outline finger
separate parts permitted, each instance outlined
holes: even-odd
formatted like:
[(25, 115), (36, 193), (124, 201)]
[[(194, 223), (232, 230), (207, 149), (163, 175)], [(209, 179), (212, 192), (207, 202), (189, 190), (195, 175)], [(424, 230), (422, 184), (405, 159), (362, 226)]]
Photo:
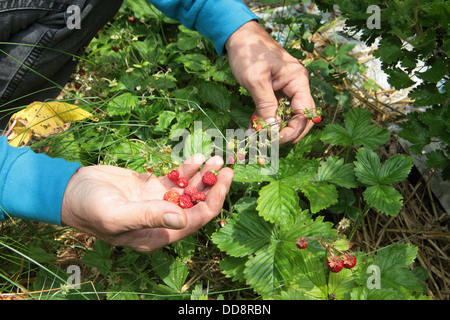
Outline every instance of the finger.
[[(297, 90), (293, 95), (291, 101), (291, 107), (296, 117), (292, 120), (290, 120), (286, 127), (281, 130), (280, 134), (282, 138), (280, 142), (282, 144), (290, 142), (296, 143), (311, 129), (313, 125), (312, 121), (307, 119), (304, 115), (306, 109), (313, 111), (315, 110), (315, 104), (313, 99), (309, 91), (305, 90), (305, 86), (302, 85), (302, 81), (298, 81), (301, 87), (293, 85), (286, 88), (286, 92), (292, 93), (292, 91)], [(306, 88), (310, 88), (307, 85)]]
[(154, 200), (150, 201), (131, 202), (121, 205), (116, 206), (111, 211), (111, 217), (116, 217), (111, 220), (111, 224), (115, 230), (108, 230), (113, 233), (116, 232), (120, 232), (150, 228), (162, 228), (181, 229), (185, 227), (187, 223), (187, 219), (186, 214), (179, 206), (164, 200)]

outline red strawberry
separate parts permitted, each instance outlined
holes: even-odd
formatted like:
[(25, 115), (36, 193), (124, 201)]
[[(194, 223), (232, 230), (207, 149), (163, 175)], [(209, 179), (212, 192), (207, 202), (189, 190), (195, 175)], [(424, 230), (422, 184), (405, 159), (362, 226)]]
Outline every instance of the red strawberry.
[(135, 17), (134, 16), (130, 16), (128, 19), (128, 20), (130, 23), (134, 23), (135, 21)]
[(113, 46), (112, 49), (113, 51), (118, 52), (120, 48), (116, 46)]
[(208, 186), (213, 186), (217, 181), (217, 177), (215, 173), (211, 171), (209, 171), (205, 173), (202, 178), (202, 182)]
[(327, 264), (329, 270), (336, 273), (342, 270), (343, 266), (344, 266), (344, 262), (339, 255), (332, 254), (328, 257), (328, 261)]
[(166, 192), (163, 198), (163, 200), (168, 201), (170, 202), (178, 205), (179, 203), (180, 197), (179, 193), (175, 190), (170, 190)]
[(261, 131), (263, 129), (263, 125), (260, 123), (256, 125), (255, 128), (256, 131)]
[(193, 207), (193, 203), (190, 196), (184, 194), (180, 196), (179, 201), (179, 206), (184, 209), (187, 209)]
[(191, 197), (194, 202), (197, 201), (205, 201), (206, 199), (206, 195), (203, 193), (205, 192), (197, 191), (198, 192), (194, 193)]
[(184, 190), (184, 194), (190, 196), (192, 198), (193, 195), (197, 192), (198, 192), (196, 188), (196, 187), (188, 185)]
[(177, 180), (176, 184), (177, 182), (177, 184), (180, 188), (184, 188), (188, 186), (188, 179), (185, 177), (181, 177)]
[(83, 85), (79, 83), (78, 82), (75, 86), (76, 89), (80, 89), (82, 86)]
[(343, 261), (343, 265), (344, 267), (349, 269), (353, 268), (356, 264), (356, 257), (352, 254), (347, 253), (342, 257)]
[(322, 120), (322, 119), (320, 115), (319, 115), (317, 116), (316, 116), (312, 119), (313, 123), (317, 124), (321, 122)]
[(257, 115), (255, 115), (251, 117), (251, 125), (254, 126), (256, 125), (259, 118)]
[(296, 243), (296, 244), (299, 249), (305, 249), (308, 245), (308, 243), (305, 237), (298, 237)]
[(168, 174), (168, 178), (173, 181), (176, 182), (178, 180), (179, 176), (179, 171), (177, 170), (173, 170)]

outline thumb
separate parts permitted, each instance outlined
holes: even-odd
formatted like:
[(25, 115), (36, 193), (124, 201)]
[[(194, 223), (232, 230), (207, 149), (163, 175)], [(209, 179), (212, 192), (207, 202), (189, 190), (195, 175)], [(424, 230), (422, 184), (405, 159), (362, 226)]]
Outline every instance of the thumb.
[(123, 217), (122, 228), (128, 230), (136, 230), (150, 228), (160, 228), (181, 229), (185, 227), (187, 223), (186, 213), (178, 206), (167, 201), (161, 200), (148, 201), (130, 202), (122, 206), (118, 206), (113, 210), (119, 210), (118, 216)]

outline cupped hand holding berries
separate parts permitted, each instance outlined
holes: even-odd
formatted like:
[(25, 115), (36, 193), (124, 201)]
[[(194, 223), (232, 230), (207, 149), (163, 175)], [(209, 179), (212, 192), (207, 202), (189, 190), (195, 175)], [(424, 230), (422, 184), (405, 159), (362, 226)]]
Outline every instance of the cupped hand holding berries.
[[(195, 186), (206, 194), (207, 198), (188, 209), (183, 209), (179, 206), (163, 199), (164, 195), (168, 190), (177, 189), (182, 193), (182, 189), (167, 176), (159, 177), (145, 173), (141, 174), (127, 169), (103, 165), (82, 167), (73, 175), (68, 184), (65, 193), (62, 206), (61, 220), (63, 224), (83, 231), (113, 245), (128, 247), (141, 252), (150, 252), (182, 239), (196, 231), (218, 215), (221, 209), (226, 195), (232, 182), (234, 173), (230, 168), (222, 168), (224, 160), (220, 157), (212, 157), (205, 163), (204, 155), (198, 154), (186, 160), (178, 169), (180, 175), (187, 178), (190, 186)], [(218, 170), (217, 183), (210, 187), (203, 184), (201, 180), (204, 173), (211, 170)]]
[[(237, 80), (244, 87), (249, 91), (256, 105), (256, 113), (267, 123), (277, 120), (278, 99), (285, 96), (291, 100), (291, 107), (295, 115), (303, 115), (305, 110), (315, 111), (315, 104), (311, 94), (309, 83), (309, 76), (306, 68), (286, 51), (255, 21), (251, 21), (245, 24), (229, 37), (226, 43), (227, 54), (229, 58), (231, 68)], [(281, 143), (296, 143), (308, 133), (314, 123), (304, 116), (295, 117), (280, 131)]]

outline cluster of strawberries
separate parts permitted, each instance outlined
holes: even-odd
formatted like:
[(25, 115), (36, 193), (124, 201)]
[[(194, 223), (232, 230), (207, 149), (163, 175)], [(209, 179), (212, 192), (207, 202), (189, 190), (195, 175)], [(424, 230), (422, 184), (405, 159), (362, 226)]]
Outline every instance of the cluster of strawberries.
[[(173, 170), (168, 174), (168, 178), (173, 181), (176, 182), (177, 186), (184, 189), (183, 194), (180, 195), (178, 191), (173, 189), (166, 192), (163, 198), (163, 200), (171, 202), (180, 206), (181, 208), (186, 209), (190, 208), (200, 201), (205, 201), (206, 197), (205, 193), (201, 191), (198, 191), (196, 187), (188, 185), (190, 183), (186, 177), (180, 177), (179, 170)], [(217, 174), (213, 171), (209, 171), (204, 174), (202, 178), (202, 182), (207, 186), (212, 186), (216, 183), (217, 179)]]
[[(348, 252), (344, 253), (338, 250), (342, 254), (337, 254), (333, 252), (331, 247), (323, 244), (319, 239), (319, 243), (327, 249), (331, 253), (327, 258), (327, 266), (330, 271), (337, 273), (344, 268), (350, 269), (354, 267), (357, 261), (356, 257), (352, 254)], [(308, 245), (308, 240), (304, 237), (298, 237), (296, 243), (297, 247), (300, 249), (305, 249)]]

